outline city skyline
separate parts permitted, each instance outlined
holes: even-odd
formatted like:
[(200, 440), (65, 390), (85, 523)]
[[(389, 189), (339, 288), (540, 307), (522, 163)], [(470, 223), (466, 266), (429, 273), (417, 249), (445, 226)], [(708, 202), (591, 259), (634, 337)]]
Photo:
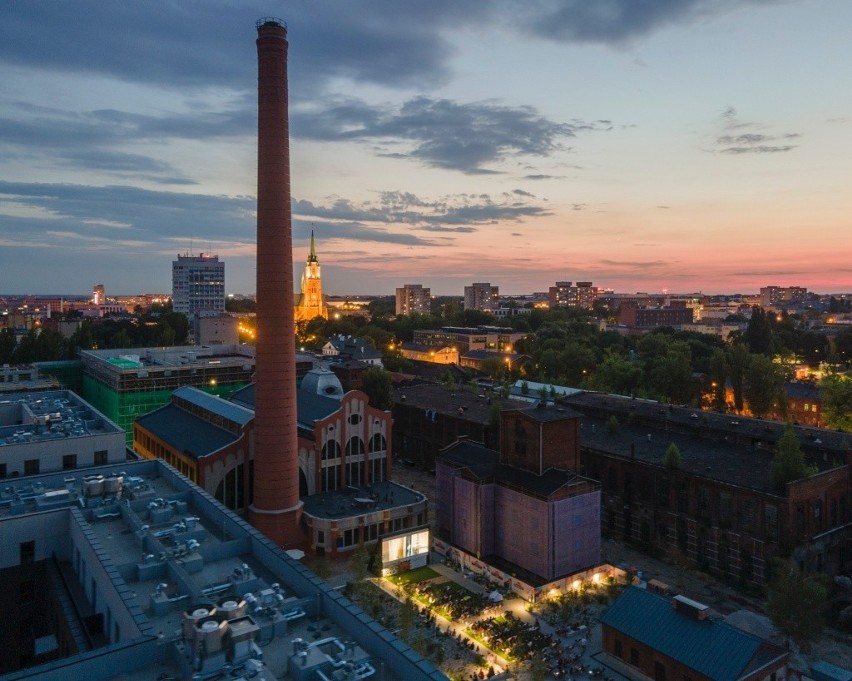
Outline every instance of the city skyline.
[(763, 285), (802, 286), (825, 294), (850, 290), (848, 177), (852, 174), (852, 88), (846, 64), (852, 55), (846, 35), (852, 8), (839, 0), (631, 2), (451, 2), (409, 7), (377, 0), (357, 6), (322, 1), (285, 9), (261, 3), (207, 3), (203, 14), (171, 4), (16, 3), (0, 28), (0, 55), (6, 88), (0, 89), (0, 291), (21, 293), (85, 292), (102, 282), (110, 295), (169, 290), (171, 263), (177, 253), (210, 251), (227, 263), (227, 292), (255, 292), (256, 81), (252, 37), (256, 19), (274, 13), (289, 23), (291, 151), (295, 262), (304, 263), (313, 226), (326, 291), (389, 295), (405, 283), (422, 283), (438, 295), (459, 295), (470, 282), (489, 281), (508, 294), (545, 290), (557, 280), (586, 280), (618, 291), (755, 292)]

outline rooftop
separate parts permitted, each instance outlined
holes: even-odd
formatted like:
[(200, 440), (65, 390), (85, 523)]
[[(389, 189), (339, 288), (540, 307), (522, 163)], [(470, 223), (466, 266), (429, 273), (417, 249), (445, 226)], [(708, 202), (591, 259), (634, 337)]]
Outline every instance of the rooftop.
[[(97, 586), (96, 612), (106, 613), (106, 646), (84, 649), (74, 657), (46, 663), (27, 672), (41, 679), (85, 678), (97, 681), (114, 678), (117, 668), (128, 681), (159, 678), (189, 678), (198, 670), (208, 677), (239, 671), (259, 679), (285, 678), (297, 659), (330, 675), (345, 662), (373, 668), (378, 677), (390, 680), (445, 679), (437, 669), (356, 606), (244, 522), (159, 460), (90, 469), (91, 475), (65, 477), (62, 473), (6, 481), (0, 496), (0, 523), (19, 523), (18, 534), (34, 531), (27, 515), (40, 511), (36, 561), (54, 557), (75, 607), (63, 610), (74, 622), (71, 627), (86, 627), (85, 616), (94, 606), (86, 602)], [(80, 554), (88, 567), (85, 580), (79, 573)], [(110, 619), (121, 626), (120, 638), (111, 630)]]
[(602, 623), (653, 649), (714, 681), (736, 681), (746, 674), (787, 655), (786, 651), (725, 623), (712, 619), (699, 619), (673, 609), (670, 599), (638, 587), (629, 587), (601, 617)]
[(528, 403), (510, 399), (499, 398), (493, 393), (485, 391), (474, 393), (461, 386), (452, 392), (445, 387), (430, 383), (417, 384), (419, 385), (398, 386), (394, 387), (394, 398), (397, 405), (409, 405), (424, 409), (429, 409), (441, 414), (451, 415), (457, 417), (461, 409), (465, 420), (486, 424), (490, 422), (492, 404), (500, 404), (501, 410), (517, 408), (522, 409), (528, 407)]
[(50, 391), (0, 396), (0, 446), (30, 442), (41, 442), (113, 432), (120, 432), (120, 429), (80, 399), (75, 393), (65, 390)]
[(385, 481), (362, 487), (349, 487), (342, 490), (318, 493), (302, 498), (304, 505), (304, 512), (315, 517), (330, 518), (344, 518), (375, 511), (384, 511), (425, 501), (425, 495), (393, 482)]

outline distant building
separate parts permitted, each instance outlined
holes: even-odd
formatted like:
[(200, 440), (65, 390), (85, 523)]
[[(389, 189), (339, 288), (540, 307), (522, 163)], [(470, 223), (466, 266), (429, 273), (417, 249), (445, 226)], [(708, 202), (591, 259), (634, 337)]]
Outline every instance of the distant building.
[(220, 314), (225, 312), (225, 264), (219, 261), (218, 256), (201, 253), (197, 256), (191, 255), (178, 255), (176, 260), (172, 262), (172, 302), (174, 311), (182, 313), (190, 319), (197, 314)]
[(493, 286), (489, 283), (473, 283), (472, 285), (464, 287), (464, 310), (476, 310), (486, 312), (491, 312), (499, 306), (499, 287)]
[(425, 288), (419, 284), (406, 284), (401, 288), (396, 288), (396, 315), (400, 315), (421, 314), (426, 315), (430, 313), (431, 309), (431, 292), (429, 288)]
[(562, 307), (567, 307), (587, 309), (592, 309), (595, 301), (596, 291), (591, 282), (579, 281), (575, 285), (570, 281), (565, 281), (561, 282), (556, 282), (555, 286), (549, 288), (549, 302), (551, 308)]
[(459, 353), (456, 348), (449, 346), (439, 346), (427, 345), (419, 343), (402, 342), (399, 347), (400, 354), (406, 359), (416, 361), (431, 362), (441, 364), (459, 364)]
[(707, 681), (763, 681), (788, 678), (789, 652), (758, 637), (712, 617), (708, 607), (682, 596), (671, 598), (631, 585), (601, 617), (604, 655), (620, 670), (623, 664), (632, 673), (641, 672), (642, 678), (657, 679)]
[(374, 347), (369, 341), (351, 336), (336, 335), (331, 337), (322, 348), (322, 356), (336, 361), (357, 360), (369, 366), (383, 367), (382, 352)]
[(768, 286), (760, 288), (760, 306), (764, 308), (775, 308), (779, 307), (797, 305), (805, 302), (808, 293), (807, 288), (795, 286), (791, 287)]
[(413, 331), (413, 343), (428, 346), (433, 348), (446, 347), (457, 349), (460, 355), (476, 350), (486, 350), (498, 353), (513, 353), (515, 343), (529, 334), (516, 331), (510, 327), (490, 326), (479, 326), (477, 327), (442, 327), (438, 329), (421, 329)]
[(314, 233), (312, 229), (309, 253), (300, 283), (300, 295), (294, 309), (296, 322), (307, 322), (317, 317), (328, 318), (328, 309), (325, 305), (322, 290), (321, 270), (315, 248)]
[(630, 328), (641, 329), (650, 329), (668, 326), (678, 326), (684, 324), (692, 324), (694, 310), (683, 303), (674, 303), (669, 307), (641, 307), (634, 302), (623, 301), (620, 305), (618, 311), (618, 323)]
[(105, 292), (105, 288), (103, 284), (97, 284), (93, 287), (92, 304), (98, 306), (102, 305), (106, 302)]

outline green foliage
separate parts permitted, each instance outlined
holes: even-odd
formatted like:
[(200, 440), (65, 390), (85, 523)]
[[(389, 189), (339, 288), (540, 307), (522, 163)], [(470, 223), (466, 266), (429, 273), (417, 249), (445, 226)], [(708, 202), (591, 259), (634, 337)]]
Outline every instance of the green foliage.
[(768, 613), (781, 633), (791, 638), (804, 647), (822, 631), (824, 624), (820, 613), (828, 594), (823, 576), (809, 575), (804, 573), (791, 561), (775, 558), (773, 562), (773, 571), (774, 575), (769, 587), (769, 600)]
[(521, 391), (522, 395), (528, 395), (530, 390), (529, 385), (527, 381), (522, 381), (521, 386)]
[(771, 472), (773, 483), (778, 491), (782, 493), (786, 483), (812, 475), (817, 471), (806, 464), (793, 428), (792, 424), (788, 423), (778, 441), (774, 458), (772, 463)]
[(367, 394), (370, 405), (381, 410), (390, 410), (394, 404), (393, 393), (393, 387), (390, 373), (378, 367), (371, 367), (362, 373), (362, 391)]
[(663, 462), (665, 466), (671, 469), (677, 469), (680, 467), (682, 459), (680, 451), (675, 443), (670, 443), (663, 457)]
[(823, 414), (827, 425), (832, 428), (847, 431), (852, 431), (852, 377), (834, 374), (825, 377), (820, 381), (819, 385), (822, 402)]
[(730, 381), (732, 386), (734, 401), (734, 410), (739, 413), (743, 410), (744, 402), (743, 390), (746, 371), (749, 364), (749, 352), (747, 346), (740, 344), (734, 344), (728, 353), (727, 362), (729, 370)]
[(615, 415), (611, 415), (607, 422), (607, 431), (612, 434), (617, 434), (620, 430), (620, 425), (618, 419)]
[(743, 337), (750, 353), (770, 355), (772, 351), (772, 328), (766, 313), (759, 305), (752, 308), (752, 314)]
[(779, 370), (778, 365), (774, 364), (770, 358), (764, 355), (752, 354), (749, 359), (744, 376), (743, 392), (751, 412), (758, 417), (763, 417), (771, 411), (773, 406), (780, 398), (783, 388), (783, 376)]

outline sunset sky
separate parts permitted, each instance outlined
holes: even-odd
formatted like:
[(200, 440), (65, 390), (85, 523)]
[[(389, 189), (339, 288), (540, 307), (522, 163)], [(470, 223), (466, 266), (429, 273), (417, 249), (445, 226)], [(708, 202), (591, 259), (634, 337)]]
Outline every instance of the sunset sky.
[(256, 19), (275, 15), (288, 23), (292, 186), (296, 277), (301, 271), (313, 225), (326, 294), (390, 294), (403, 283), (421, 283), (437, 294), (461, 295), (465, 283), (489, 281), (505, 293), (541, 292), (558, 280), (586, 280), (617, 291), (754, 292), (765, 285), (800, 285), (819, 292), (852, 292), (852, 3), (847, 0), (366, 0), (141, 2), (29, 0), (3, 3), (0, 30), (0, 293), (88, 293), (101, 282), (109, 295), (171, 291), (171, 262), (178, 253), (216, 252), (225, 262), (227, 292), (255, 292), (256, 84)]

